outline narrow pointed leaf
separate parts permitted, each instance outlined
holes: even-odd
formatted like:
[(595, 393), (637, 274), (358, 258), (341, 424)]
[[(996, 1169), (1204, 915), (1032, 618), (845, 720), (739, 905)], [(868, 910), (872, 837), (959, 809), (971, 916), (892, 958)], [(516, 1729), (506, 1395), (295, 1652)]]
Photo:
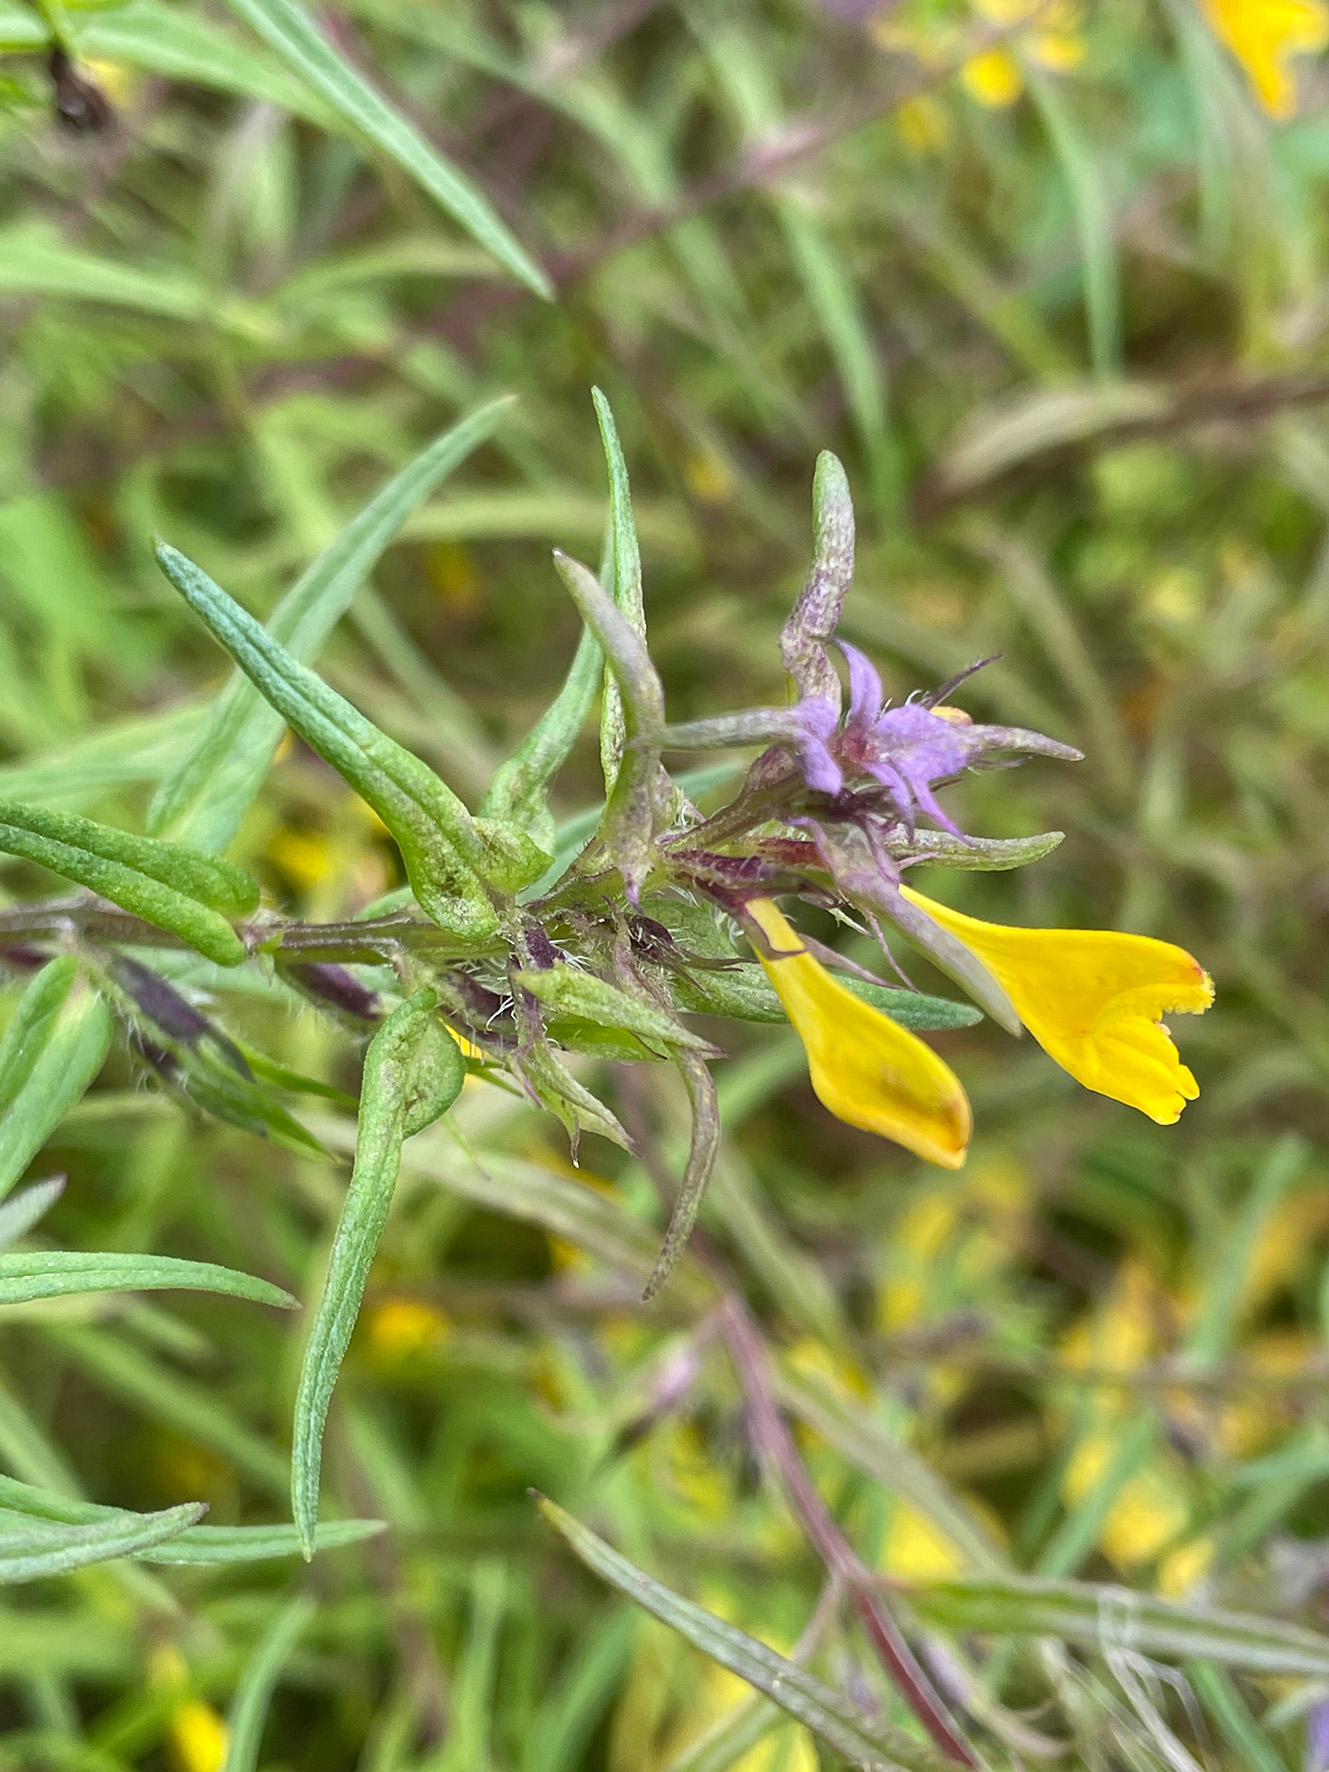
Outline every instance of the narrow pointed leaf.
[(686, 1168), (659, 1257), (642, 1293), (643, 1302), (648, 1302), (660, 1292), (683, 1253), (699, 1213), (719, 1151), (721, 1124), (715, 1083), (703, 1059), (695, 1053), (680, 1053), (676, 1060), (688, 1092), (692, 1111), (692, 1126)]
[[(645, 623), (641, 562), (625, 459), (609, 403), (599, 388), (593, 388), (592, 395), (608, 469), (610, 494), (609, 569), (612, 599), (633, 630), (644, 639)], [(620, 766), (626, 733), (620, 686), (611, 668), (606, 674), (601, 730), (601, 751), (607, 796), (611, 795)]]
[(405, 170), (447, 213), (512, 276), (542, 298), (553, 298), (550, 277), (522, 246), (479, 190), (449, 162), (352, 67), (294, 0), (226, 0), (228, 4), (308, 86), (321, 96), (343, 120)]
[(828, 699), (838, 709), (841, 703), (840, 680), (825, 648), (836, 629), (854, 573), (855, 549), (855, 519), (847, 477), (839, 459), (827, 450), (818, 455), (814, 479), (814, 561), (807, 580), (781, 633), (782, 659), (801, 696), (819, 696)]
[(714, 1660), (749, 1683), (818, 1736), (862, 1772), (943, 1772), (959, 1764), (905, 1735), (804, 1669), (715, 1615), (676, 1594), (618, 1554), (610, 1546), (546, 1498), (536, 1498), (541, 1514), (587, 1567)]
[(676, 1048), (711, 1050), (710, 1043), (681, 1024), (664, 1010), (643, 1001), (591, 973), (562, 963), (544, 970), (522, 971), (514, 974), (514, 981), (556, 1015), (572, 1016), (609, 1029), (623, 1029), (637, 1035), (647, 1045), (668, 1050)]
[[(398, 745), (296, 659), (199, 568), (169, 545), (160, 544), (156, 553), (164, 571), (223, 646), (288, 723), (354, 787), (385, 823), (400, 847), (411, 884), (422, 907), (442, 927), (463, 938), (486, 939), (497, 933), (498, 920), (484, 888), (480, 869), (503, 876), (514, 861), (492, 832), (480, 830), (461, 801), (426, 764)], [(549, 860), (527, 838), (529, 878), (534, 879)]]
[[(163, 1547), (143, 1553), (138, 1560), (178, 1567), (214, 1567), (271, 1560), (304, 1554), (304, 1546), (296, 1528), (289, 1524), (232, 1527), (195, 1526)], [(334, 1520), (319, 1523), (313, 1548), (316, 1553), (358, 1544), (385, 1531), (385, 1523), (377, 1520)]]
[[(133, 1553), (137, 1560), (180, 1567), (210, 1567), (281, 1558), (298, 1554), (302, 1548), (295, 1527), (287, 1522), (252, 1526), (226, 1526), (191, 1525), (181, 1534)], [(122, 1509), (102, 1505), (0, 1475), (0, 1509), (35, 1519), (78, 1525), (151, 1518)], [(385, 1530), (383, 1521), (354, 1519), (324, 1522), (318, 1530), (316, 1550), (323, 1551), (356, 1544)]]
[(436, 1119), (459, 1094), (466, 1074), (460, 1049), (439, 1021), (432, 993), (422, 990), (389, 1015), (371, 1041), (366, 1056), (352, 1177), (332, 1245), (323, 1292), (317, 1307), (303, 1361), (295, 1410), (291, 1477), (293, 1514), (306, 1556), (312, 1555), (315, 1539), (323, 1433), (332, 1392), (354, 1328), (371, 1265), (391, 1205), (405, 1137)]
[[(277, 605), (267, 623), (268, 633), (300, 663), (310, 663), (404, 523), (424, 498), (492, 434), (515, 400), (506, 396), (482, 406), (435, 439), (375, 495), (311, 564)], [(148, 812), (149, 830), (166, 833), (206, 851), (226, 849), (257, 792), (281, 737), (284, 720), (243, 673), (237, 672), (214, 703), (207, 725), (174, 769), (164, 778)]]
[(0, 801), (0, 849), (38, 864), (87, 888), (159, 928), (165, 929), (216, 963), (234, 966), (246, 957), (245, 946), (217, 905), (236, 915), (252, 911), (258, 904), (258, 886), (240, 870), (204, 855), (165, 843), (119, 831), (72, 813), (43, 810)]
[(624, 747), (607, 800), (600, 828), (600, 840), (606, 855), (621, 870), (629, 896), (636, 903), (650, 867), (660, 769), (660, 738), (664, 722), (664, 692), (643, 638), (584, 565), (556, 551), (554, 563), (588, 626), (596, 635), (620, 689), (624, 724)]
[(194, 1524), (207, 1511), (204, 1503), (190, 1503), (147, 1515), (124, 1514), (83, 1525), (34, 1522), (0, 1531), (0, 1583), (21, 1583), (54, 1576), (97, 1563), (129, 1555), (168, 1540)]
[(0, 1254), (0, 1305), (93, 1292), (169, 1289), (205, 1290), (289, 1309), (298, 1308), (298, 1301), (282, 1289), (263, 1280), (215, 1264), (155, 1255), (106, 1252), (41, 1251)]

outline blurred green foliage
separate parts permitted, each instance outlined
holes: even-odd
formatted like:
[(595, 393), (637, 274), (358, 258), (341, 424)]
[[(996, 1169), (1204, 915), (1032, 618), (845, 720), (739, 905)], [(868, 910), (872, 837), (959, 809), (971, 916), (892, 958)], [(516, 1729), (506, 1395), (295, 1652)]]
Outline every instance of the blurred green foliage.
[[(333, 1411), (323, 1479), (335, 1514), (386, 1519), (390, 1533), (314, 1561), (158, 1569), (125, 1560), (10, 1589), (0, 1613), (0, 1766), (216, 1770), (232, 1699), (235, 1750), (266, 1766), (433, 1772), (812, 1772), (812, 1737), (753, 1705), (746, 1685), (582, 1571), (528, 1501), (534, 1485), (687, 1598), (786, 1652), (803, 1634), (819, 1678), (907, 1723), (853, 1630), (814, 1614), (824, 1577), (784, 1499), (756, 1474), (733, 1369), (706, 1324), (719, 1270), (761, 1317), (806, 1464), (860, 1556), (919, 1590), (915, 1638), (993, 1765), (1161, 1766), (1292, 1767), (1328, 1671), (1276, 1631), (1322, 1618), (1329, 1553), (1326, 913), (1329, 909), (1329, 340), (1329, 93), (1322, 64), (1303, 63), (1300, 113), (1272, 125), (1192, 0), (1104, 0), (1057, 24), (1076, 49), (1058, 60), (1014, 8), (908, 0), (879, 14), (807, 0), (585, 0), (559, 7), (469, 0), (358, 0), (322, 10), (328, 36), (555, 283), (547, 302), (504, 273), (401, 153), (376, 146), (243, 19), (265, 8), (136, 0), (121, 8), (0, 5), (0, 795), (143, 830), (153, 790), (201, 730), (222, 660), (153, 564), (161, 533), (263, 617), (348, 518), (434, 435), (493, 395), (521, 396), (502, 426), (409, 521), (319, 656), (327, 679), (473, 803), (559, 686), (579, 633), (548, 548), (596, 556), (606, 508), (590, 383), (608, 388), (634, 479), (652, 643), (675, 721), (780, 698), (778, 629), (807, 564), (811, 464), (822, 446), (845, 457), (860, 510), (859, 570), (844, 626), (902, 694), (1000, 652), (960, 698), (977, 715), (1036, 727), (1084, 749), (1088, 760), (972, 779), (952, 793), (970, 828), (1008, 837), (1059, 827), (1068, 841), (1032, 870), (959, 878), (961, 908), (1008, 921), (1131, 927), (1182, 942), (1215, 974), (1218, 1007), (1181, 1033), (1203, 1094), (1173, 1129), (1079, 1091), (1036, 1050), (987, 1025), (941, 1036), (981, 1125), (967, 1169), (945, 1175), (830, 1120), (809, 1094), (792, 1034), (750, 1029), (718, 1069), (726, 1138), (695, 1261), (650, 1308), (637, 1304), (663, 1213), (648, 1169), (592, 1138), (575, 1172), (553, 1121), (481, 1082), (411, 1147)], [(238, 1299), (120, 1294), (8, 1304), (0, 1355), (0, 1463), (21, 1482), (136, 1511), (208, 1501), (212, 1526), (283, 1520), (300, 1324)], [(41, 1229), (64, 1248), (204, 1259), (316, 1298), (345, 1185), (344, 1163), (190, 1116), (113, 1054), (31, 1168), (69, 1183)], [(301, 744), (285, 744), (232, 852), (275, 904), (317, 920), (348, 916), (400, 882), (396, 854), (368, 810)], [(183, 957), (173, 975), (216, 1005), (229, 1032), (327, 1084), (356, 1089), (355, 1054), (333, 1021)], [(643, 1067), (616, 1069), (618, 1113), (676, 1172), (682, 1100)], [(49, 43), (58, 42), (116, 112), (109, 129), (61, 127)], [(1212, 1630), (1165, 1642), (1157, 1595), (1268, 1620), (1234, 1648)], [(564, 818), (598, 799), (598, 757), (588, 732), (558, 785)], [(1009, 1572), (1133, 1589), (1133, 1604), (1011, 1584)], [(341, 1160), (351, 1120), (325, 1102), (298, 1117)], [(999, 35), (1022, 92), (972, 63)], [(5, 862), (6, 895), (50, 890), (32, 866)]]

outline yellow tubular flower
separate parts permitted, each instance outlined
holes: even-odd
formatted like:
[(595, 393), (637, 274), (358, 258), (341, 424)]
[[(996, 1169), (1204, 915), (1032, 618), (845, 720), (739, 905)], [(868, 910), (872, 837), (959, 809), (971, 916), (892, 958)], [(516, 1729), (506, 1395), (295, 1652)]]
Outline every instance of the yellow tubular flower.
[(1160, 1124), (1172, 1124), (1199, 1089), (1191, 1072), (1184, 1066), (1160, 1017), (1169, 1012), (1202, 1013), (1213, 1001), (1213, 981), (1186, 950), (1150, 937), (1114, 931), (1046, 930), (994, 925), (963, 915), (902, 886), (902, 893), (973, 951), (1003, 986), (1022, 1020), (1045, 1051), (1085, 1087), (1136, 1108)]
[(806, 949), (773, 902), (757, 899), (745, 907), (778, 957), (760, 960), (806, 1050), (812, 1087), (825, 1107), (845, 1123), (895, 1141), (926, 1160), (951, 1170), (964, 1164), (972, 1123), (970, 1104), (956, 1076), (928, 1045), (835, 980)]
[(1291, 118), (1296, 108), (1296, 85), (1288, 64), (1293, 54), (1318, 52), (1329, 42), (1329, 10), (1321, 0), (1201, 0), (1201, 6), (1213, 30), (1245, 69), (1262, 108), (1275, 119)]

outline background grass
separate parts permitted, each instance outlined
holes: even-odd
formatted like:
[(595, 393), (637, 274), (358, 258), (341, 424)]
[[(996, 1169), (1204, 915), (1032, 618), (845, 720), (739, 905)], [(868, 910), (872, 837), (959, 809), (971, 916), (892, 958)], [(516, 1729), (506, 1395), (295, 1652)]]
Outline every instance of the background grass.
[[(261, 615), (377, 485), (463, 410), (502, 391), (522, 396), (509, 422), (411, 521), (320, 657), (327, 678), (473, 800), (561, 680), (578, 627), (548, 563), (551, 544), (595, 560), (605, 497), (589, 384), (610, 392), (635, 484), (652, 639), (676, 720), (781, 697), (777, 628), (807, 566), (815, 451), (843, 454), (860, 511), (859, 568), (843, 631), (872, 652), (897, 696), (996, 651), (964, 705), (1082, 746), (1088, 760), (972, 779), (949, 796), (968, 828), (1001, 837), (1062, 828), (1065, 845), (1025, 873), (959, 876), (956, 903), (999, 920), (1129, 927), (1182, 942), (1215, 974), (1218, 1007), (1179, 1032), (1203, 1093), (1174, 1129), (1077, 1090), (1037, 1049), (988, 1026), (938, 1039), (973, 1095), (979, 1128), (967, 1169), (949, 1176), (830, 1120), (812, 1099), (791, 1034), (736, 1032), (720, 1074), (728, 1141), (702, 1225), (777, 1348), (808, 1464), (860, 1554), (888, 1574), (932, 1581), (971, 1567), (975, 1540), (1003, 1567), (1315, 1624), (1329, 1563), (1327, 843), (1329, 84), (1305, 63), (1299, 116), (1271, 126), (1191, 0), (1112, 0), (1071, 19), (1084, 59), (1050, 71), (1033, 27), (1008, 37), (1026, 88), (1008, 107), (982, 105), (955, 75), (993, 19), (917, 0), (866, 21), (852, 5), (606, 0), (554, 7), (447, 0), (353, 0), (322, 15), (341, 51), (480, 189), (557, 286), (547, 303), (502, 274), (400, 167), (359, 141), (222, 5), (134, 3), (58, 17), (118, 113), (103, 134), (58, 128), (35, 12), (0, 9), (0, 504), (0, 793), (133, 827), (224, 677), (222, 659), (151, 562), (161, 532)], [(697, 1332), (709, 1295), (694, 1267), (651, 1309), (637, 1307), (633, 1225), (661, 1223), (650, 1176), (592, 1138), (575, 1173), (555, 1124), (479, 1085), (458, 1108), (465, 1146), (436, 1134), (414, 1146), (335, 1406), (325, 1471), (330, 1511), (386, 1518), (391, 1534), (313, 1564), (160, 1572), (120, 1563), (10, 1591), (0, 1611), (0, 1765), (216, 1768), (215, 1714), (294, 1590), (317, 1600), (273, 1699), (260, 1764), (296, 1768), (812, 1772), (812, 1739), (791, 1726), (689, 1750), (748, 1690), (587, 1577), (533, 1512), (526, 1488), (541, 1488), (679, 1590), (787, 1650), (809, 1622), (823, 1578), (784, 1502), (756, 1478), (731, 1367)], [(171, 1295), (9, 1306), (0, 1343), (0, 1462), (15, 1476), (141, 1510), (206, 1499), (214, 1524), (281, 1519), (300, 1322), (237, 1300)], [(991, 1765), (1151, 1766), (1299, 1766), (1313, 1680), (1155, 1654), (1123, 1615), (1028, 1638), (924, 1610), (933, 1671), (981, 1719)], [(185, 1115), (116, 1055), (33, 1167), (70, 1180), (45, 1227), (63, 1245), (209, 1258), (316, 1295), (345, 1169)], [(314, 756), (288, 743), (234, 851), (278, 906), (317, 919), (349, 914), (398, 881), (395, 853), (362, 806)], [(357, 1054), (333, 1023), (193, 966), (230, 1026), (290, 1065), (354, 1089)], [(631, 1068), (609, 1083), (622, 1117), (670, 1151), (682, 1104)], [(822, 1677), (890, 1706), (858, 1638), (834, 1625), (819, 1649)], [(597, 798), (591, 734), (559, 784), (564, 815)], [(350, 1123), (321, 1108), (304, 1119), (341, 1153)], [(3, 888), (20, 897), (50, 885), (14, 863)]]

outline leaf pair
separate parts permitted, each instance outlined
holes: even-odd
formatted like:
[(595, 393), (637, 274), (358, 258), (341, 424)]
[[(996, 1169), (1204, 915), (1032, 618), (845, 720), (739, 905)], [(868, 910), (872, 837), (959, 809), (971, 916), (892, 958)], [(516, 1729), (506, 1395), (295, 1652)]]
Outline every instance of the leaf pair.
[[(0, 1564), (0, 1581), (22, 1581), (123, 1556), (155, 1564), (183, 1567), (218, 1567), (290, 1556), (302, 1549), (294, 1527), (285, 1523), (242, 1527), (209, 1527), (196, 1524), (207, 1509), (204, 1503), (189, 1503), (156, 1513), (139, 1514), (74, 1498), (0, 1475)], [(365, 1519), (329, 1522), (320, 1529), (317, 1549), (326, 1550), (357, 1543), (383, 1530), (383, 1522)]]
[(93, 891), (153, 925), (167, 931), (218, 964), (230, 966), (245, 960), (247, 949), (227, 918), (252, 913), (259, 904), (259, 887), (246, 873), (233, 865), (185, 847), (127, 833), (73, 813), (33, 808), (0, 801), (0, 849), (41, 865)]

